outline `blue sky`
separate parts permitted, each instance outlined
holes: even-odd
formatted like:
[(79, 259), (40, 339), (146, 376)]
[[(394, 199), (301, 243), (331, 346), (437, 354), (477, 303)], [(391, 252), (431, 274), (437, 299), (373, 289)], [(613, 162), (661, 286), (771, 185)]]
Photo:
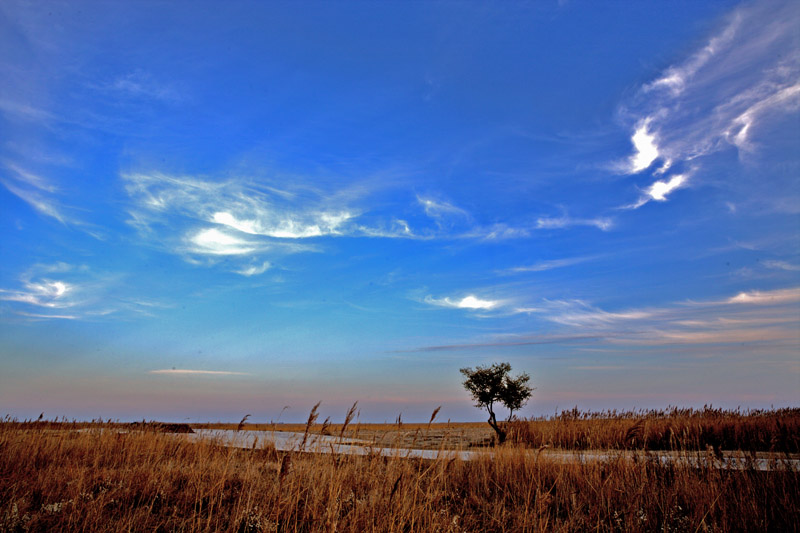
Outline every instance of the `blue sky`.
[(476, 3), (430, 2), (34, 3), (6, 1), (0, 7), (0, 410), (13, 416), (193, 420), (301, 420), (316, 401), (335, 420), (356, 400), (364, 421), (424, 420), (441, 404), (440, 419), (483, 420), (461, 386), (458, 368), (503, 361), (530, 374), (536, 390), (524, 417), (576, 406), (589, 409), (689, 406), (759, 407), (797, 405), (800, 398), (800, 122), (800, 6), (795, 2), (591, 2)]

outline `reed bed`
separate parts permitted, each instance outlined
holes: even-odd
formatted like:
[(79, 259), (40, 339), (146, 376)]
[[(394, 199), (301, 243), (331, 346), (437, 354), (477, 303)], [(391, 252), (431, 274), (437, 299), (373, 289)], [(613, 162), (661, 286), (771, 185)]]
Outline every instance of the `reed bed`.
[(531, 447), (547, 446), (575, 450), (606, 449), (681, 450), (736, 450), (752, 452), (800, 453), (800, 408), (786, 408), (767, 410), (725, 410), (707, 406), (702, 409), (669, 408), (664, 410), (587, 412), (576, 409), (565, 411), (551, 417), (514, 421), (509, 424), (509, 438), (516, 443)]
[(118, 425), (97, 423), (81, 430), (68, 424), (6, 422), (0, 424), (0, 531), (228, 531), (232, 532), (391, 531), (404, 532), (523, 531), (797, 531), (800, 520), (797, 497), (800, 492), (800, 473), (787, 464), (785, 469), (769, 472), (708, 467), (696, 468), (678, 464), (666, 465), (642, 452), (632, 460), (621, 453), (603, 461), (566, 464), (552, 462), (521, 447), (503, 446), (475, 461), (444, 459), (430, 461), (393, 458), (281, 453), (269, 448), (248, 450), (222, 447), (212, 442), (196, 442), (146, 426), (122, 431)]

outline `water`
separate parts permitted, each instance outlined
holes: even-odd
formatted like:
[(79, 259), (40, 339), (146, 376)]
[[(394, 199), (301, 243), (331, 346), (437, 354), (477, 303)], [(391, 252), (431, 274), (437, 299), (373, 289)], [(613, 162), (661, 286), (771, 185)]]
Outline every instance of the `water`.
[[(404, 458), (473, 460), (483, 456), (492, 456), (493, 451), (431, 450), (378, 447), (361, 440), (324, 435), (308, 434), (304, 444), (304, 434), (295, 432), (214, 430), (201, 430), (191, 434), (182, 435), (191, 440), (213, 440), (222, 445), (248, 449), (261, 448), (269, 446), (281, 451), (359, 455), (376, 455)], [(744, 454), (728, 455), (721, 459), (714, 458), (705, 453), (689, 452), (652, 452), (608, 451), (554, 451), (546, 450), (540, 453), (542, 458), (551, 461), (567, 463), (605, 461), (620, 457), (636, 460), (656, 459), (664, 464), (675, 463), (698, 467), (715, 466), (720, 468), (747, 469), (751, 466), (757, 470), (764, 471), (791, 469), (795, 471), (800, 470), (800, 459), (772, 459), (764, 457), (748, 458)], [(530, 454), (540, 454), (535, 450), (530, 450)]]
[(328, 453), (358, 455), (378, 454), (382, 456), (395, 457), (433, 459), (442, 458), (458, 458), (464, 460), (470, 460), (485, 452), (446, 450), (433, 450), (411, 449), (378, 447), (361, 440), (323, 435), (309, 434), (304, 445), (304, 434), (296, 432), (260, 431), (208, 430), (199, 429), (193, 434), (187, 434), (186, 437), (192, 440), (209, 439), (217, 441), (223, 445), (249, 449), (254, 448), (261, 448), (267, 445), (273, 446), (280, 451), (303, 451), (311, 453)]

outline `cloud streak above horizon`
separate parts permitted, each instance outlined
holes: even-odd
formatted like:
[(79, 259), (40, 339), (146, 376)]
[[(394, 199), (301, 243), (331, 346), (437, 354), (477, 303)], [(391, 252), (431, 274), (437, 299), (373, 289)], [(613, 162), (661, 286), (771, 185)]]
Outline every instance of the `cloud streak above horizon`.
[[(543, 300), (536, 303), (536, 307), (516, 308), (515, 313), (533, 313), (564, 328), (560, 333), (543, 335), (523, 334), (508, 338), (422, 347), (401, 351), (415, 352), (528, 346), (542, 344), (569, 344), (573, 343), (618, 344), (644, 346), (677, 345), (698, 345), (745, 343), (766, 344), (780, 342), (800, 346), (800, 288), (744, 292), (723, 300), (676, 302), (671, 306), (608, 311), (579, 300)], [(430, 301), (426, 303), (451, 307), (461, 307), (457, 301), (447, 299)]]
[(177, 369), (173, 368), (171, 369), (161, 369), (148, 371), (149, 374), (170, 375), (190, 375), (213, 376), (241, 376), (252, 375), (244, 372), (224, 371), (198, 370), (194, 369)]

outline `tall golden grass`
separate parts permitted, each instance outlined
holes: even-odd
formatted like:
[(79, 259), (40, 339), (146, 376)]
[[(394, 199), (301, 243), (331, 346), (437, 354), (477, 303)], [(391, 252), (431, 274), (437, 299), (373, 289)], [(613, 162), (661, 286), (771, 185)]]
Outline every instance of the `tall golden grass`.
[(793, 453), (800, 453), (800, 408), (785, 408), (769, 410), (725, 410), (707, 406), (702, 409), (669, 408), (665, 410), (584, 412), (577, 409), (562, 412), (554, 417), (515, 421), (509, 424), (510, 440), (533, 448), (546, 445), (559, 448), (584, 450), (594, 449), (697, 450), (712, 449)]
[(621, 453), (597, 462), (558, 463), (514, 445), (500, 447), (472, 462), (444, 458), (432, 461), (368, 456), (320, 455), (226, 448), (207, 441), (195, 442), (145, 426), (123, 432), (118, 424), (96, 423), (80, 431), (77, 424), (0, 422), (0, 531), (394, 531), (447, 532), (480, 531), (797, 531), (799, 522), (800, 473), (788, 463), (786, 469), (769, 472), (663, 463), (643, 452), (631, 459)]

